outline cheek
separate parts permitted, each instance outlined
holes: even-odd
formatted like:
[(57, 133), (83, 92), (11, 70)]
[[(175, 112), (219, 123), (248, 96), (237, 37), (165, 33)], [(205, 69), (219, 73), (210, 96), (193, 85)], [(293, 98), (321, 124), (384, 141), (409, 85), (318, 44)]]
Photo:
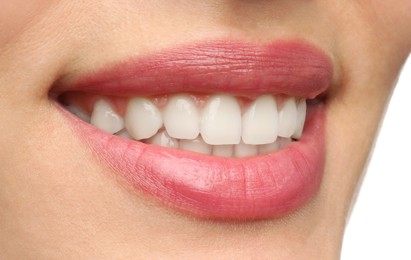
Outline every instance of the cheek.
[(398, 48), (404, 48), (404, 52), (409, 52), (411, 48), (411, 0), (358, 0), (369, 15), (368, 19), (371, 26), (375, 27), (380, 33), (382, 32), (388, 36), (387, 40), (393, 40)]
[(39, 20), (43, 13), (47, 11), (50, 7), (60, 1), (46, 0), (11, 0), (13, 1), (5, 0), (0, 0), (0, 48), (17, 36), (29, 26)]

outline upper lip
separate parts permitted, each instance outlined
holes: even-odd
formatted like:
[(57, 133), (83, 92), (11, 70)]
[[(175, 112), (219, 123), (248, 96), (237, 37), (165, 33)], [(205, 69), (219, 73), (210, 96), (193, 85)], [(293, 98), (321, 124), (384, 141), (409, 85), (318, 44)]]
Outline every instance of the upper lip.
[[(255, 158), (233, 159), (222, 159), (153, 146), (108, 135), (78, 120), (70, 120), (75, 129), (102, 161), (121, 174), (138, 190), (157, 197), (167, 205), (199, 216), (224, 219), (254, 219), (278, 216), (296, 209), (313, 196), (318, 189), (324, 165), (324, 105), (318, 104), (309, 114), (306, 126), (307, 130), (299, 141), (276, 153)], [(324, 52), (302, 40), (280, 41), (262, 46), (233, 41), (220, 41), (195, 44), (135, 58), (84, 75), (60, 79), (55, 86), (54, 90), (56, 94), (68, 91), (81, 91), (92, 92), (103, 95), (139, 95), (146, 96), (179, 92), (202, 93), (224, 92), (236, 95), (255, 96), (266, 93), (282, 94), (307, 98), (313, 98), (327, 90), (331, 83), (333, 72), (332, 62)]]
[(118, 62), (100, 69), (97, 73), (93, 72), (86, 73), (78, 77), (73, 77), (69, 80), (62, 79), (54, 89), (58, 93), (77, 90), (109, 95), (152, 95), (176, 92), (205, 93), (225, 92), (240, 96), (244, 95), (250, 97), (266, 93), (283, 94), (311, 99), (326, 91), (330, 85), (333, 73), (332, 63), (328, 56), (319, 49), (304, 41), (278, 41), (274, 43), (261, 46), (234, 41), (214, 41), (186, 46)]

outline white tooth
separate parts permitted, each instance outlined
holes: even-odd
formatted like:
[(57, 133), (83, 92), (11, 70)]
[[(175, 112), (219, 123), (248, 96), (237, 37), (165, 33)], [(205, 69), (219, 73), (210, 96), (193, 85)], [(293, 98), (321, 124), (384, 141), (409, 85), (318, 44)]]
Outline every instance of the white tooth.
[(275, 99), (270, 95), (263, 95), (256, 99), (242, 116), (242, 140), (247, 144), (255, 144), (253, 145), (268, 144), (273, 142), (277, 139), (278, 131), (278, 124), (279, 118), (277, 109), (277, 105)]
[(254, 145), (244, 144), (243, 142), (239, 142), (241, 143), (234, 146), (234, 151), (235, 157), (242, 158), (240, 157), (245, 157), (254, 156), (258, 154), (258, 146)]
[(282, 108), (279, 112), (279, 130), (278, 135), (282, 137), (291, 137), (294, 132), (296, 128), (297, 122), (297, 110), (296, 103), (294, 98), (289, 98), (285, 100)]
[(212, 154), (216, 156), (223, 157), (232, 157), (234, 148), (233, 145), (216, 145), (212, 147), (214, 148), (213, 149)]
[(201, 137), (199, 137), (193, 140), (180, 140), (179, 148), (183, 150), (191, 151), (199, 153), (207, 154), (211, 154), (212, 148), (212, 146), (204, 142)]
[(277, 141), (279, 146), (279, 149), (283, 148), (287, 146), (292, 142), (291, 138), (283, 138), (279, 137)]
[(186, 95), (177, 95), (170, 98), (163, 112), (163, 117), (164, 125), (166, 129), (168, 134), (172, 137), (182, 139), (195, 139), (199, 135), (200, 129), (200, 117), (199, 112), (193, 100), (190, 96)]
[(146, 141), (146, 143), (153, 144), (165, 147), (179, 148), (179, 143), (176, 139), (169, 136), (166, 131), (161, 131)]
[(116, 133), (115, 135), (121, 137), (128, 139), (132, 139), (132, 138), (126, 129), (122, 129), (122, 130)]
[(238, 144), (241, 139), (241, 110), (237, 101), (234, 97), (226, 95), (217, 95), (212, 97), (207, 101), (203, 110), (201, 121), (201, 134), (205, 142), (212, 145)]
[(103, 130), (111, 134), (113, 134), (119, 131), (124, 128), (124, 121), (122, 117), (116, 113), (110, 104), (106, 101), (101, 99), (95, 102), (93, 111), (91, 117), (91, 124), (102, 130)]
[(266, 154), (279, 150), (280, 146), (279, 145), (279, 141), (277, 140), (281, 139), (279, 137), (275, 142), (268, 144), (258, 146), (259, 154)]
[(301, 137), (303, 130), (306, 117), (306, 112), (307, 108), (306, 101), (307, 100), (303, 99), (299, 101), (297, 107), (297, 124), (296, 129), (293, 135), (291, 136), (296, 139), (297, 139)]
[(161, 114), (157, 107), (150, 101), (146, 99), (142, 98), (132, 98), (128, 103), (126, 115), (125, 114), (126, 127), (129, 133), (134, 139), (139, 140), (149, 138), (156, 134), (158, 130), (162, 127), (162, 123), (163, 123)]
[(65, 107), (67, 108), (66, 109), (84, 121), (89, 123), (91, 119), (90, 116), (79, 107), (75, 105), (69, 105)]
[(259, 154), (267, 154), (281, 149), (287, 146), (292, 142), (291, 138), (288, 138), (278, 137), (276, 141), (272, 143), (263, 145), (259, 145), (258, 150), (259, 150)]

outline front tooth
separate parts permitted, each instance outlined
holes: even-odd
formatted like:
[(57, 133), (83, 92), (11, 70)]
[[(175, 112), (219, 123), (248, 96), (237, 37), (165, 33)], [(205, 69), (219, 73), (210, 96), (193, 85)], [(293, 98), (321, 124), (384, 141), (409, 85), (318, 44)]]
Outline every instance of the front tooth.
[(66, 109), (84, 121), (88, 123), (89, 123), (91, 119), (90, 116), (79, 107), (75, 105), (70, 105), (66, 106)]
[(201, 134), (205, 142), (212, 145), (217, 145), (238, 144), (241, 139), (241, 110), (237, 101), (234, 97), (225, 95), (217, 95), (212, 97), (206, 102), (201, 119)]
[(212, 153), (214, 156), (225, 157), (232, 157), (233, 153), (234, 146), (232, 145), (216, 145), (214, 146), (213, 147)]
[(169, 136), (166, 131), (161, 131), (146, 141), (146, 143), (153, 144), (165, 147), (179, 148), (179, 143), (176, 139)]
[(268, 144), (273, 142), (277, 139), (278, 131), (278, 124), (279, 118), (277, 109), (277, 105), (275, 99), (270, 95), (263, 95), (256, 99), (242, 116), (242, 139), (244, 143), (257, 145), (264, 144)]
[(292, 136), (293, 138), (297, 139), (301, 137), (303, 130), (306, 117), (306, 113), (307, 107), (306, 102), (303, 98), (302, 100), (300, 100), (297, 106), (297, 124), (296, 129), (293, 135)]
[(239, 158), (244, 157), (254, 156), (258, 154), (258, 146), (254, 145), (245, 144), (242, 142), (238, 143), (240, 144), (235, 145), (234, 150), (235, 157)]
[(157, 107), (150, 101), (146, 99), (142, 98), (132, 98), (128, 103), (126, 115), (125, 114), (126, 127), (129, 133), (133, 138), (137, 140), (146, 139), (151, 137), (156, 134), (158, 130), (162, 127), (162, 123), (163, 123), (161, 114)]
[(93, 111), (91, 117), (91, 121), (90, 119), (91, 124), (102, 130), (103, 130), (111, 134), (113, 134), (119, 131), (124, 128), (124, 121), (122, 117), (116, 113), (110, 104), (106, 101), (101, 99), (95, 102)]
[(180, 149), (184, 150), (191, 151), (199, 153), (207, 154), (211, 154), (212, 148), (212, 146), (204, 142), (202, 138), (200, 137), (195, 138), (197, 139), (191, 140), (180, 140), (179, 147)]
[(296, 128), (297, 124), (297, 110), (296, 103), (294, 98), (289, 98), (284, 101), (284, 102), (283, 106), (279, 113), (279, 128), (278, 135), (282, 137), (291, 137), (293, 134)]
[(168, 134), (172, 137), (180, 139), (195, 139), (199, 135), (200, 129), (200, 116), (196, 105), (191, 97), (187, 95), (177, 95), (170, 98), (163, 112), (163, 117), (164, 125), (166, 129)]

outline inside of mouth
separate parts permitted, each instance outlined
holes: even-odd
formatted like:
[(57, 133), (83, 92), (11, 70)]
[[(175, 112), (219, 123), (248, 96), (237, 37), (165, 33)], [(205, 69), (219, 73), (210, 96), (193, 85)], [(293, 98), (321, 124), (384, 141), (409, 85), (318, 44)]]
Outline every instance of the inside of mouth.
[(265, 94), (252, 98), (241, 97), (225, 94), (201, 94), (179, 93), (146, 97), (139, 96), (125, 97), (104, 96), (86, 93), (70, 92), (59, 96), (58, 100), (66, 109), (84, 121), (112, 135), (149, 144), (221, 157), (248, 157), (271, 153), (287, 146), (293, 141), (297, 141), (302, 135), (306, 116), (307, 104), (306, 99), (280, 95)]

